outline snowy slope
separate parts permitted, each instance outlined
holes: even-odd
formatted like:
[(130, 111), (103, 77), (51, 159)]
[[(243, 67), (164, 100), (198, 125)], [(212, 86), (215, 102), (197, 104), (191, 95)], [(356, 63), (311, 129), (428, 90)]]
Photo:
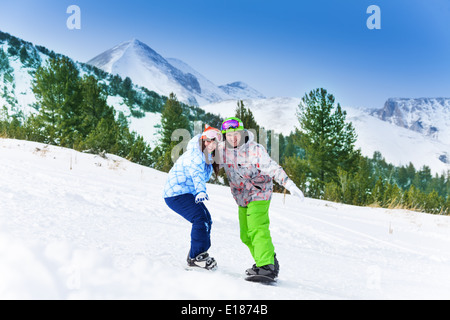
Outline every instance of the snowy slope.
[(23, 141), (0, 139), (0, 299), (281, 299), (450, 299), (450, 217), (429, 215), (406, 211), (356, 207), (309, 199), (302, 203), (290, 196), (274, 195), (271, 205), (271, 231), (281, 268), (279, 282), (274, 288), (243, 281), (243, 271), (253, 263), (246, 247), (240, 242), (236, 206), (227, 186), (208, 185), (210, 200), (207, 204), (213, 218), (211, 254), (217, 259), (220, 268), (215, 272), (185, 271), (185, 259), (189, 245), (190, 224), (166, 207), (161, 192), (167, 175), (110, 155), (106, 159), (61, 148)]
[(185, 73), (189, 73), (195, 76), (199, 83), (201, 90), (200, 94), (194, 94), (196, 99), (200, 105), (206, 104), (212, 101), (218, 101), (225, 100), (231, 98), (226, 93), (205, 77), (180, 59), (172, 58), (168, 58), (167, 61), (172, 65)]
[(429, 166), (433, 173), (440, 174), (450, 169), (450, 162), (444, 162), (445, 159), (450, 159), (450, 145), (434, 138), (423, 134), (382, 120), (367, 113), (367, 111), (360, 109), (346, 108), (347, 114), (347, 119), (352, 122), (358, 135), (356, 146), (361, 149), (363, 154), (371, 157), (375, 151), (380, 151), (382, 155), (388, 163), (392, 163), (399, 166), (407, 166), (411, 161), (418, 170), (425, 165)]
[(238, 100), (247, 99), (264, 99), (265, 97), (263, 94), (252, 88), (247, 84), (243, 82), (239, 81), (238, 81), (224, 85), (219, 86), (220, 89), (227, 93), (230, 97)]
[(179, 59), (173, 58), (168, 58), (167, 61), (174, 66), (183, 72), (193, 74), (199, 82), (201, 90), (201, 93), (195, 95), (196, 99), (199, 103), (200, 106), (214, 102), (218, 102), (231, 99), (261, 99), (265, 98), (264, 95), (244, 82), (239, 81), (224, 85), (217, 86), (200, 73), (184, 62)]
[[(8, 73), (10, 77), (9, 81), (4, 71), (0, 73), (0, 107), (6, 107), (9, 114), (15, 114), (21, 111), (26, 115), (37, 112), (32, 106), (37, 101), (32, 90), (32, 83), (33, 79), (30, 74), (36, 70), (32, 67), (26, 67), (21, 63), (19, 58), (14, 59), (8, 59), (8, 62), (11, 68), (12, 72)], [(4, 53), (8, 52), (9, 45), (5, 42), (0, 42), (0, 48)], [(37, 53), (39, 58), (44, 64), (48, 57), (41, 53)], [(21, 107), (14, 107), (15, 104)]]
[[(299, 98), (291, 97), (274, 97), (276, 98), (258, 99), (242, 99), (245, 107), (251, 110), (257, 123), (267, 129), (272, 129), (284, 135), (288, 135), (298, 127), (298, 121), (296, 115), (296, 110), (300, 100)], [(234, 116), (238, 101), (237, 99), (233, 99), (201, 106), (207, 112), (217, 114), (224, 118)]]

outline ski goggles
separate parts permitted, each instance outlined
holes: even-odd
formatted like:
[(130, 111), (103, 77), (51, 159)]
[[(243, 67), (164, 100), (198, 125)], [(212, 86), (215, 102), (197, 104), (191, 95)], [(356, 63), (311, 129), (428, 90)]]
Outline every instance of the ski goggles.
[(233, 119), (230, 119), (223, 122), (221, 129), (222, 129), (222, 133), (224, 133), (232, 131), (243, 130), (243, 124), (237, 120)]
[(202, 133), (201, 139), (206, 140), (215, 140), (219, 142), (222, 141), (222, 136), (221, 132), (217, 129), (208, 129)]

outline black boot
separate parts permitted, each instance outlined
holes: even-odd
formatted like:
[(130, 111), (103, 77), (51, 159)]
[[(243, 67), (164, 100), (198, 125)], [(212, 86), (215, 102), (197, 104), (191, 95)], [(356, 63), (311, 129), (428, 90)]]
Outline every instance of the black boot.
[(255, 263), (252, 267), (252, 268), (246, 270), (246, 275), (251, 276), (256, 275), (260, 275), (269, 277), (273, 279), (277, 278), (278, 277), (279, 269), (279, 264), (275, 253), (274, 260), (274, 264), (264, 265), (266, 266), (257, 267)]
[(268, 277), (272, 279), (274, 279), (278, 276), (276, 276), (275, 267), (273, 264), (262, 266), (257, 268), (255, 264), (252, 268), (246, 270), (246, 274), (249, 276), (258, 276), (256, 275)]

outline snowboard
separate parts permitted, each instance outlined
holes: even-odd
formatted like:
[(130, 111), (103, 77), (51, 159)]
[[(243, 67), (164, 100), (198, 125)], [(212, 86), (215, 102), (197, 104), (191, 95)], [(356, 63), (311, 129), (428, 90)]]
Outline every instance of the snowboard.
[(218, 265), (216, 263), (215, 266), (210, 269), (208, 269), (193, 265), (189, 265), (185, 266), (185, 270), (188, 271), (196, 270), (197, 271), (213, 272), (217, 270), (218, 269)]
[(246, 281), (255, 282), (268, 285), (272, 285), (277, 283), (278, 282), (274, 279), (270, 277), (262, 275), (250, 275), (245, 278)]

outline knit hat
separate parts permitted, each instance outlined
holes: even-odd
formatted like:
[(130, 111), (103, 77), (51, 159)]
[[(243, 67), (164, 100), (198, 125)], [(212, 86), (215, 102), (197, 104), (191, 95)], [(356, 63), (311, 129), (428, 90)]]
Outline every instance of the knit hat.
[(200, 138), (200, 139), (205, 140), (209, 140), (216, 139), (218, 142), (222, 140), (222, 135), (219, 129), (212, 127), (208, 125), (205, 125), (205, 129), (202, 134)]

